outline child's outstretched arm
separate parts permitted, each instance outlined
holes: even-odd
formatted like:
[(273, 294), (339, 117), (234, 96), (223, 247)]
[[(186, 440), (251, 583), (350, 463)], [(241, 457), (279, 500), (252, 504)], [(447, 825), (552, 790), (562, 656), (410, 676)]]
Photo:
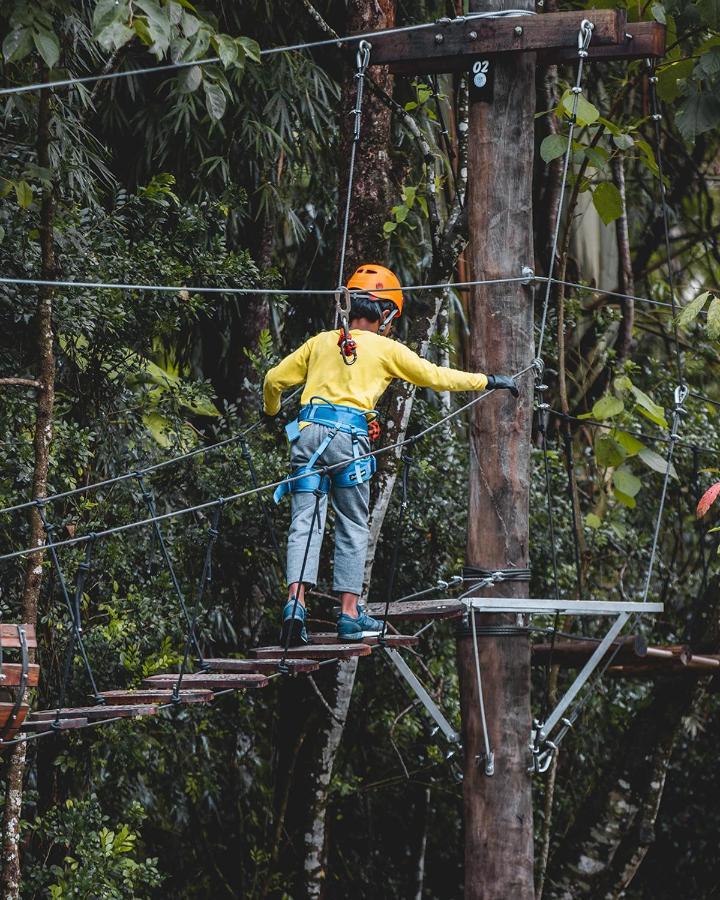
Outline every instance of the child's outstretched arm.
[(266, 374), (263, 387), (264, 412), (268, 415), (274, 416), (280, 411), (282, 392), (287, 389), (305, 383), (307, 377), (308, 363), (314, 338), (311, 338), (295, 351), (286, 357), (276, 366), (270, 369)]

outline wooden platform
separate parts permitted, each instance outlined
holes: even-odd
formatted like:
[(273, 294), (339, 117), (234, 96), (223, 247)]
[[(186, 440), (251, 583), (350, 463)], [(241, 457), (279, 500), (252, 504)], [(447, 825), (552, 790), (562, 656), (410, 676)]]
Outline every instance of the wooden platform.
[[(337, 658), (341, 659), (371, 655), (372, 649), (366, 642), (356, 644), (326, 644), (306, 645), (289, 648), (286, 659), (302, 659), (321, 660)], [(284, 653), (284, 648), (280, 646), (257, 647), (249, 652), (257, 659), (281, 659)]]
[[(384, 639), (387, 645), (391, 647), (414, 646), (419, 643), (419, 637), (388, 632)], [(327, 633), (311, 633), (308, 635), (311, 645), (324, 645), (337, 643), (337, 635), (333, 632)], [(362, 643), (371, 646), (377, 646), (380, 636), (374, 635), (372, 636), (366, 636), (362, 638)]]
[(29, 711), (29, 706), (25, 704), (21, 705), (9, 727), (7, 727), (14, 709), (14, 703), (0, 703), (0, 730), (7, 728), (6, 732), (3, 736), (3, 741), (7, 741), (12, 740), (19, 730)]
[[(268, 683), (268, 679), (265, 675), (249, 673), (198, 673), (183, 676), (182, 685), (188, 688), (193, 688), (217, 691), (222, 690), (239, 690), (251, 688), (264, 688)], [(160, 688), (173, 688), (177, 682), (177, 674), (160, 674), (144, 679), (142, 683), (143, 688), (155, 689)]]
[[(3, 648), (12, 649), (20, 649), (20, 642), (16, 624), (4, 623), (0, 625), (0, 641)], [(37, 643), (35, 625), (24, 624), (20, 626), (24, 631), (28, 648), (37, 648)]]
[[(410, 601), (390, 604), (387, 617), (388, 621), (417, 621), (437, 619), (453, 619), (462, 617), (465, 612), (465, 607), (461, 601), (455, 600), (437, 600), (435, 601)], [(368, 605), (368, 612), (371, 617), (385, 619), (385, 604), (378, 603)]]
[[(15, 687), (19, 686), (22, 672), (22, 665), (18, 663), (8, 663), (3, 660), (0, 682), (0, 688), (7, 687)], [(29, 664), (28, 669), (28, 678), (26, 684), (28, 688), (37, 686), (39, 682), (39, 677), (40, 667), (36, 664)]]
[[(100, 694), (108, 705), (139, 704), (164, 704), (174, 700), (173, 689), (155, 688), (130, 691), (118, 690), (107, 691)], [(203, 703), (212, 702), (214, 695), (212, 690), (207, 689), (181, 690), (179, 692), (179, 701), (186, 704), (195, 703)]]
[(469, 607), (471, 604), (477, 613), (522, 613), (539, 615), (544, 614), (558, 614), (566, 616), (584, 615), (597, 616), (616, 616), (622, 613), (635, 613), (646, 614), (663, 612), (664, 607), (663, 603), (647, 602), (600, 601), (591, 600), (584, 601), (526, 598), (468, 597), (461, 602)]
[(51, 721), (58, 717), (62, 719), (68, 719), (85, 718), (92, 721), (115, 718), (132, 718), (153, 715), (158, 711), (156, 705), (97, 705), (98, 706), (59, 709), (59, 717), (57, 709), (50, 709), (34, 711), (32, 717), (32, 721)]
[(74, 718), (60, 719), (58, 723), (58, 727), (55, 729), (53, 725), (53, 720), (26, 720), (20, 731), (26, 733), (33, 733), (48, 732), (54, 730), (60, 730), (62, 731), (82, 728), (88, 724), (88, 718)]
[[(281, 660), (281, 656), (276, 658), (258, 659), (203, 659), (204, 666), (211, 671), (219, 672), (264, 673), (273, 674), (277, 669), (277, 665)], [(320, 668), (318, 661), (306, 658), (288, 658), (286, 663), (291, 674), (313, 672)]]

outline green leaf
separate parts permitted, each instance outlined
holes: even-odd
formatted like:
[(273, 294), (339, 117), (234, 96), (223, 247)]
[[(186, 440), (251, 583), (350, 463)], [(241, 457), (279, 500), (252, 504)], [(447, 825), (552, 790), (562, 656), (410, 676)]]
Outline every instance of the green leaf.
[(184, 93), (192, 93), (199, 87), (203, 79), (202, 70), (200, 66), (193, 66), (180, 71), (177, 79), (179, 90)]
[(226, 107), (226, 96), (223, 90), (217, 85), (210, 83), (206, 80), (204, 83), (204, 87), (206, 102), (206, 107), (211, 118), (216, 121), (220, 120), (224, 114)]
[[(597, 121), (600, 115), (599, 110), (581, 94), (577, 95), (576, 119), (577, 123), (582, 126), (586, 126), (592, 124)], [(575, 95), (571, 90), (567, 90), (564, 94), (561, 101), (561, 107), (567, 117), (571, 117), (573, 109)]]
[(259, 44), (253, 39), (246, 37), (240, 37), (235, 40), (240, 49), (248, 58), (257, 63), (261, 63), (261, 49)]
[(634, 137), (627, 133), (620, 133), (612, 136), (613, 142), (618, 149), (626, 151), (632, 149), (635, 143)]
[(601, 147), (586, 147), (584, 152), (589, 162), (595, 169), (604, 170), (609, 159), (609, 152)]
[(611, 394), (606, 394), (595, 402), (592, 408), (592, 417), (601, 421), (612, 417), (621, 413), (624, 411), (624, 405), (621, 399)]
[(623, 462), (627, 455), (624, 447), (610, 436), (602, 434), (598, 436), (595, 441), (595, 454), (598, 465), (603, 468), (608, 468), (618, 466)]
[(152, 39), (151, 50), (159, 60), (169, 48), (171, 33), (171, 26), (168, 11), (160, 6), (155, 0), (135, 0), (135, 5), (146, 13), (148, 30)]
[(645, 141), (639, 138), (636, 142), (637, 147), (642, 152), (645, 163), (648, 167), (655, 175), (659, 175), (659, 170), (652, 147)]
[(550, 134), (543, 139), (540, 148), (540, 154), (544, 162), (548, 163), (557, 158), (563, 156), (567, 148), (567, 138), (560, 134)]
[(679, 327), (686, 328), (695, 321), (710, 296), (710, 292), (703, 292), (695, 298), (682, 309), (677, 318), (677, 323)]
[(651, 13), (656, 21), (662, 24), (666, 24), (667, 19), (666, 18), (665, 8), (662, 3), (656, 2), (651, 5)]
[(716, 0), (697, 0), (695, 5), (701, 16), (704, 24), (710, 28), (715, 30), (720, 29), (720, 3)]
[(33, 39), (35, 46), (48, 68), (52, 69), (57, 64), (60, 54), (60, 46), (58, 38), (53, 32), (43, 29), (33, 31)]
[(133, 20), (133, 30), (144, 45), (149, 47), (154, 42), (148, 26), (147, 20), (141, 16)]
[(234, 39), (226, 35), (218, 35), (214, 38), (213, 43), (216, 48), (221, 61), (226, 68), (234, 64), (238, 58), (239, 50), (237, 45)]
[(97, 0), (93, 13), (92, 24), (93, 33), (97, 39), (103, 29), (115, 22), (123, 22), (127, 23), (129, 19), (129, 10), (127, 0), (123, 0), (119, 3), (114, 0)]
[(397, 222), (387, 221), (383, 225), (383, 231), (387, 236), (397, 229)]
[(616, 487), (613, 492), (614, 496), (621, 504), (630, 509), (634, 509), (637, 505), (635, 499), (629, 495), (625, 494)]
[(21, 208), (27, 208), (32, 204), (33, 198), (33, 191), (31, 187), (25, 180), (15, 183), (15, 192), (18, 203)]
[[(136, 30), (121, 22), (114, 22), (103, 29), (97, 36), (97, 41), (104, 49), (111, 50), (116, 50), (128, 43), (136, 35)], [(146, 43), (151, 43), (148, 31)]]
[(391, 211), (395, 217), (396, 221), (400, 223), (404, 222), (407, 218), (409, 211), (408, 207), (404, 204), (393, 207)]
[(600, 182), (593, 192), (593, 204), (600, 217), (605, 225), (609, 224), (620, 217), (623, 212), (622, 197), (617, 187), (612, 182)]
[(24, 27), (14, 29), (5, 38), (2, 45), (2, 52), (6, 62), (18, 62), (27, 56), (31, 52), (33, 40), (31, 29)]
[[(644, 448), (639, 454), (639, 458), (651, 469), (664, 475), (668, 467), (666, 459), (654, 451), (648, 448)], [(677, 478), (677, 473), (672, 463), (670, 463), (670, 473), (671, 477)]]
[(585, 517), (585, 525), (592, 529), (597, 529), (601, 527), (602, 521), (599, 516), (594, 513), (588, 513)]
[(415, 186), (405, 186), (402, 190), (402, 196), (404, 201), (408, 208), (412, 208), (415, 201), (417, 189)]
[(655, 424), (667, 429), (668, 425), (663, 408), (655, 403), (651, 398), (640, 389), (633, 385), (631, 389), (639, 408), (640, 413)]
[(715, 46), (710, 48), (707, 52), (703, 53), (695, 68), (695, 74), (699, 77), (703, 77), (712, 78), (720, 73), (720, 47)]
[(611, 436), (620, 444), (624, 447), (628, 458), (636, 455), (645, 449), (645, 445), (631, 434), (620, 429), (616, 429), (611, 432)]
[(707, 326), (708, 336), (713, 340), (720, 338), (720, 299), (715, 296), (712, 300), (708, 309)]
[(694, 142), (697, 136), (712, 130), (720, 123), (720, 99), (714, 90), (703, 90), (700, 85), (695, 82), (687, 87), (687, 92), (681, 103), (681, 107), (675, 118), (675, 122), (683, 137), (690, 142)]
[(613, 476), (613, 486), (623, 494), (629, 497), (635, 497), (642, 487), (642, 481), (626, 466), (621, 466), (614, 471)]

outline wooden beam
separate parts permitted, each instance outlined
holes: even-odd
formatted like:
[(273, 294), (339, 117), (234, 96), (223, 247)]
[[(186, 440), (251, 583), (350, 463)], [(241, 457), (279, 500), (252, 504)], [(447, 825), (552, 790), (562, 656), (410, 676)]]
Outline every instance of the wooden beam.
[[(406, 635), (390, 633), (388, 632), (385, 636), (386, 645), (391, 647), (414, 646), (419, 642), (419, 638), (412, 635)], [(335, 644), (338, 640), (337, 636), (334, 632), (328, 633), (316, 633), (309, 634), (309, 640), (312, 645), (320, 645)], [(371, 646), (377, 645), (378, 641), (378, 635), (367, 635), (362, 638), (362, 642)]]
[[(19, 686), (22, 672), (22, 665), (18, 663), (8, 663), (3, 661), (1, 672), (0, 687), (14, 687)], [(39, 665), (35, 664), (29, 664), (28, 669), (28, 673), (27, 688), (36, 687), (39, 682)]]
[[(20, 643), (17, 630), (18, 626), (14, 624), (5, 623), (0, 626), (0, 639), (3, 648), (12, 649), (20, 649)], [(22, 627), (25, 633), (28, 648), (32, 649), (37, 647), (35, 625), (23, 624)]]
[[(248, 673), (200, 673), (198, 674), (188, 674), (183, 677), (182, 684), (188, 688), (208, 689), (217, 691), (222, 690), (238, 690), (250, 688), (262, 688), (267, 686), (268, 678), (262, 674)], [(144, 679), (142, 683), (143, 688), (151, 689), (162, 688), (173, 688), (177, 682), (178, 674), (158, 674)]]
[[(666, 44), (666, 27), (660, 23), (654, 22), (639, 22), (628, 24), (621, 40), (615, 44), (599, 44), (593, 39), (589, 48), (588, 61), (607, 61), (623, 59), (652, 58), (657, 59), (665, 56)], [(577, 50), (564, 48), (544, 51), (538, 54), (538, 58), (543, 64), (572, 62), (577, 60)]]
[(372, 36), (371, 64), (389, 64), (395, 74), (426, 74), (430, 72), (462, 71), (468, 68), (480, 57), (501, 53), (544, 50), (574, 50), (577, 59), (577, 42), (580, 23), (587, 17), (595, 26), (591, 43), (600, 45), (621, 43), (626, 30), (626, 15), (624, 10), (602, 10), (559, 12), (508, 18), (483, 19), (464, 17), (414, 31)]
[[(105, 691), (100, 694), (108, 705), (161, 704), (172, 702), (174, 698), (174, 690), (169, 688), (153, 688), (155, 689), (131, 690), (117, 690)], [(179, 701), (185, 704), (194, 703), (207, 703), (212, 701), (214, 697), (213, 691), (208, 689), (202, 690), (197, 689), (193, 690), (180, 690), (179, 695)]]
[[(346, 659), (354, 657), (367, 656), (372, 652), (371, 647), (363, 643), (347, 644), (305, 645), (288, 648), (287, 659), (296, 658), (317, 660), (334, 659)], [(250, 651), (253, 656), (259, 659), (270, 659), (283, 658), (283, 646), (256, 647)]]
[(51, 721), (43, 720), (26, 720), (21, 729), (22, 732), (31, 733), (49, 732), (55, 730), (66, 730), (82, 728), (88, 724), (88, 719), (84, 717), (64, 719), (59, 720), (57, 729), (55, 729)]
[(117, 718), (132, 718), (157, 714), (157, 708), (152, 705), (120, 705), (112, 706), (98, 705), (90, 707), (64, 708), (60, 709), (59, 714), (57, 709), (35, 710), (32, 715), (33, 721), (52, 722), (57, 716), (61, 719), (68, 719), (85, 718), (92, 721)]

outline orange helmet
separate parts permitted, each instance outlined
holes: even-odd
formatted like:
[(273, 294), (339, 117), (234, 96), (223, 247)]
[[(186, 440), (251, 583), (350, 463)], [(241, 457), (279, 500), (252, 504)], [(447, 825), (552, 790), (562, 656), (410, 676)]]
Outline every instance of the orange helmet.
[(402, 313), (403, 305), (403, 297), (399, 280), (393, 272), (382, 265), (370, 264), (360, 265), (347, 283), (347, 288), (366, 292), (375, 298), (392, 302), (398, 309), (398, 316)]

